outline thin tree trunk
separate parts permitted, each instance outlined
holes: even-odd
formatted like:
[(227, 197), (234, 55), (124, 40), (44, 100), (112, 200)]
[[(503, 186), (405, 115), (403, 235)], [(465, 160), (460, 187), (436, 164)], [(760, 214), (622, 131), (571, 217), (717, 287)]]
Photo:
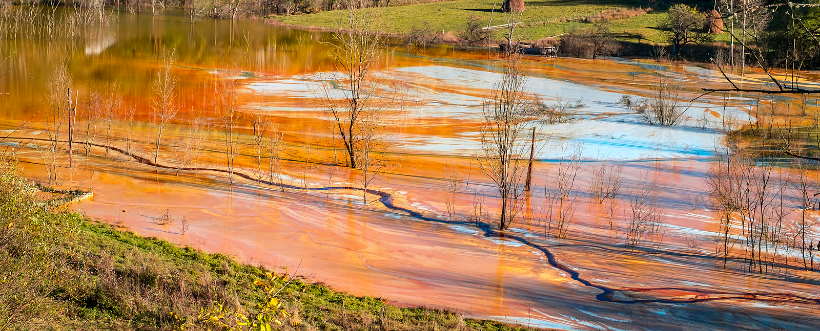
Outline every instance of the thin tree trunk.
[(68, 112), (68, 138), (69, 162), (69, 166), (73, 168), (73, 141), (74, 119), (76, 110), (74, 104), (72, 103), (71, 92), (71, 88), (67, 88)]
[(535, 127), (532, 128), (531, 145), (528, 166), (527, 174), (524, 191), (530, 191), (531, 186), (532, 174), (532, 169), (534, 154), (535, 131), (536, 131)]
[(501, 200), (502, 199), (501, 211), (499, 229), (501, 230), (505, 230), (508, 225), (507, 218), (507, 209), (508, 199), (506, 194), (502, 194)]

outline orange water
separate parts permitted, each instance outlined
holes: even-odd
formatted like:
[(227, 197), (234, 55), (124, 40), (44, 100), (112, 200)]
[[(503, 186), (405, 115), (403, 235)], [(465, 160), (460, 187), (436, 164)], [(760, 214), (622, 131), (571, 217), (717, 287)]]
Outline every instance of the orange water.
[[(52, 157), (44, 140), (49, 124), (48, 81), (56, 63), (67, 63), (79, 96), (78, 139), (117, 146), (150, 158), (153, 148), (152, 82), (164, 55), (173, 49), (175, 56), (173, 71), (179, 82), (176, 104), (181, 110), (166, 133), (159, 157), (160, 163), (206, 167), (225, 169), (224, 135), (215, 100), (229, 86), (238, 103), (236, 168), (245, 173), (268, 176), (256, 160), (249, 122), (259, 115), (283, 133), (282, 160), (277, 171), (283, 183), (303, 187), (362, 186), (361, 173), (336, 165), (344, 160), (318, 91), (300, 89), (307, 75), (334, 70), (326, 34), (281, 29), (256, 21), (188, 21), (186, 17), (121, 15), (109, 25), (87, 27), (77, 38), (42, 41), (24, 39), (0, 42), (6, 61), (0, 63), (0, 113), (9, 139), (27, 177), (54, 185), (91, 190), (95, 196), (72, 206), (86, 215), (139, 233), (214, 252), (227, 253), (245, 262), (303, 276), (353, 294), (381, 297), (401, 305), (422, 305), (455, 310), (469, 315), (557, 328), (709, 328), (738, 324), (752, 328), (790, 328), (816, 324), (816, 305), (738, 300), (680, 304), (657, 303), (623, 304), (595, 300), (600, 291), (575, 281), (567, 273), (549, 265), (542, 251), (503, 238), (487, 237), (470, 224), (454, 226), (410, 217), (405, 213), (389, 211), (372, 196), (353, 190), (309, 191), (277, 188), (210, 172), (159, 170), (112, 151), (76, 146), (70, 164), (64, 148)], [(591, 160), (581, 165), (574, 193), (576, 205), (567, 240), (544, 235), (545, 189), (553, 189), (559, 163), (546, 157), (534, 165), (534, 188), (523, 201), (524, 208), (514, 230), (594, 282), (613, 288), (634, 288), (631, 298), (672, 299), (774, 290), (804, 296), (817, 295), (818, 275), (789, 268), (790, 275), (751, 276), (737, 269), (722, 269), (722, 259), (715, 258), (712, 234), (720, 228), (708, 207), (705, 177), (712, 163), (709, 155), (659, 157)], [(474, 220), (476, 205), (482, 205), (481, 221), (490, 222), (496, 214), (497, 197), (467, 145), (481, 122), (472, 114), (411, 111), (444, 94), (466, 99), (486, 96), (492, 86), (465, 85), (456, 80), (430, 78), (437, 69), (411, 73), (401, 68), (458, 68), (477, 74), (494, 71), (494, 56), (486, 52), (464, 52), (445, 47), (424, 51), (393, 47), (383, 52), (374, 68), (383, 90), (401, 96), (384, 102), (385, 123), (379, 133), (386, 138), (378, 151), (384, 165), (370, 187), (392, 194), (396, 204), (436, 219), (462, 221)], [(523, 65), (530, 77), (573, 82), (593, 93), (615, 92), (638, 96), (651, 94), (657, 71), (680, 80), (681, 98), (694, 97), (702, 86), (721, 86), (720, 73), (696, 71), (696, 66), (638, 61), (525, 58)], [(662, 237), (647, 239), (652, 253), (625, 249), (623, 229), (629, 218), (629, 201), (648, 181), (667, 229)], [(594, 169), (600, 166), (623, 166), (624, 194), (611, 206), (595, 203), (589, 193)], [(110, 116), (92, 111), (91, 92), (109, 91), (123, 100)], [(268, 93), (252, 87), (294, 79), (294, 91), (278, 90)], [(721, 98), (707, 95), (711, 116), (721, 116)], [(202, 137), (195, 153), (186, 153), (191, 135)], [(594, 118), (617, 119), (615, 110), (589, 115)], [(167, 211), (172, 217), (168, 225), (156, 222)], [(207, 123), (192, 133), (190, 128), (196, 119)], [(130, 106), (134, 109), (133, 120), (126, 115)], [(407, 137), (417, 138), (421, 143), (407, 143)], [(455, 192), (447, 185), (458, 182)]]

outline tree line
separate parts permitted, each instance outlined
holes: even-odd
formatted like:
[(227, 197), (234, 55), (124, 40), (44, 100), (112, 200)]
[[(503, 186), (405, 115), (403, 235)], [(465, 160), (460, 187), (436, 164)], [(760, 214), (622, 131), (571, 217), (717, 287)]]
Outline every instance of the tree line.
[[(350, 2), (358, 8), (387, 6), (391, 6), (391, 0), (359, 0), (355, 1), (339, 0), (21, 0), (14, 3), (23, 4), (57, 6), (68, 6), (99, 9), (106, 8), (118, 9), (133, 12), (140, 12), (157, 13), (166, 9), (184, 9), (189, 15), (216, 18), (228, 18), (235, 19), (239, 17), (250, 16), (262, 17), (273, 14), (284, 15), (311, 13), (322, 11), (342, 9), (347, 8)], [(393, 2), (403, 2), (393, 0)]]

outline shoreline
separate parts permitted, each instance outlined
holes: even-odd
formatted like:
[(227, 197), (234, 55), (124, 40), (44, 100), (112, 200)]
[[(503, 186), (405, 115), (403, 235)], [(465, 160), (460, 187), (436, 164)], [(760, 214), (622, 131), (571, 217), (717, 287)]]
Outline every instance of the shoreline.
[[(690, 53), (690, 57), (673, 58), (668, 56), (659, 57), (655, 55), (659, 48), (668, 49), (669, 45), (616, 40), (612, 41), (618, 45), (619, 52), (611, 55), (600, 55), (596, 57), (586, 57), (569, 55), (560, 53), (560, 46), (556, 56), (548, 56), (537, 53), (540, 47), (535, 46), (540, 40), (521, 40), (516, 43), (529, 47), (522, 47), (521, 55), (544, 57), (584, 59), (608, 58), (612, 57), (629, 59), (646, 60), (684, 64), (713, 64), (709, 60), (714, 52), (728, 48), (728, 45), (713, 42), (708, 44), (694, 45), (688, 45), (683, 49)], [(411, 35), (407, 33), (379, 33), (383, 36), (392, 41), (389, 45), (413, 47), (424, 49), (430, 49), (438, 47), (450, 47), (455, 50), (466, 51), (482, 51), (491, 50), (501, 54), (504, 40), (491, 40), (485, 45), (465, 45), (462, 41), (443, 39), (439, 33), (427, 46), (411, 46), (406, 39)], [(308, 32), (335, 33), (350, 31), (348, 29), (286, 23), (278, 20), (278, 15), (270, 17), (255, 17), (247, 19), (260, 20), (265, 24), (277, 27)], [(553, 38), (560, 44), (560, 34), (556, 36), (542, 38), (541, 40)], [(454, 33), (449, 31), (444, 34)]]

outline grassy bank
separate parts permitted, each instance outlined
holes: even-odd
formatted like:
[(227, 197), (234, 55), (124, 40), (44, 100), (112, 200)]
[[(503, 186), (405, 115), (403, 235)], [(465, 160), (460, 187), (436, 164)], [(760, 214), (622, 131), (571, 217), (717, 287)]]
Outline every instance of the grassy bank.
[[(407, 33), (415, 29), (427, 28), (434, 32), (458, 32), (463, 31), (467, 21), (472, 17), (478, 17), (485, 25), (494, 26), (508, 23), (509, 15), (499, 11), (501, 0), (458, 0), (391, 7), (366, 8), (358, 10), (366, 17), (373, 17), (375, 22), (374, 30), (392, 33)], [(521, 40), (534, 40), (558, 35), (576, 30), (592, 27), (593, 23), (585, 23), (583, 19), (610, 10), (633, 8), (647, 6), (644, 1), (623, 0), (619, 1), (585, 1), (543, 0), (543, 1), (526, 1), (526, 10), (513, 20), (524, 24), (516, 30)], [(629, 41), (640, 40), (653, 43), (665, 43), (665, 34), (657, 28), (667, 15), (664, 11), (656, 11), (629, 18), (609, 20), (612, 32), (624, 35), (622, 39)], [(337, 10), (302, 15), (282, 16), (272, 16), (273, 20), (290, 25), (325, 28), (338, 28), (345, 17), (343, 13)], [(715, 40), (725, 40), (728, 36), (718, 35)], [(500, 39), (502, 31), (497, 31), (496, 39)]]
[(495, 322), (467, 319), (450, 312), (419, 308), (398, 308), (376, 298), (352, 296), (334, 291), (325, 286), (269, 272), (263, 268), (240, 264), (227, 256), (178, 247), (161, 240), (146, 238), (86, 219), (80, 215), (64, 210), (54, 210), (42, 201), (57, 198), (54, 194), (45, 194), (30, 183), (14, 174), (10, 166), (3, 164), (0, 175), (0, 329), (254, 329), (385, 329), (396, 330), (443, 329), (472, 329), (503, 330), (515, 328)]

